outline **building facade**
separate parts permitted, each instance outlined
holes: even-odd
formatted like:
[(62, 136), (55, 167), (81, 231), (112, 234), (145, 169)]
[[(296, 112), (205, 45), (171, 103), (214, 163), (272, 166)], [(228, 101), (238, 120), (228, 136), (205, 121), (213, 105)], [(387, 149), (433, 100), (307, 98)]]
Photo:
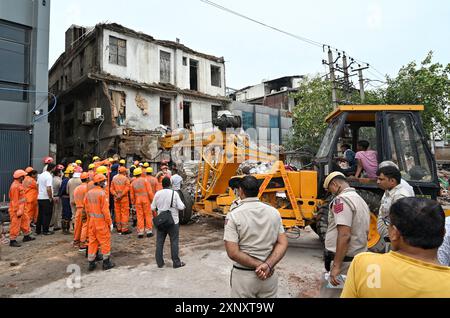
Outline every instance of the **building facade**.
[(233, 101), (230, 107), (233, 113), (242, 117), (243, 127), (249, 134), (252, 139), (263, 145), (271, 145), (269, 144), (281, 145), (288, 139), (292, 125), (292, 112), (297, 102), (293, 96), (297, 91), (304, 76), (287, 76), (271, 80), (265, 80), (261, 83), (253, 86), (249, 86), (231, 93), (230, 97)]
[(199, 131), (212, 127), (212, 119), (218, 111), (225, 109), (229, 101), (225, 94), (225, 68), (224, 59), (195, 51), (176, 41), (163, 41), (116, 24), (99, 24), (92, 28), (73, 26), (66, 31), (66, 49), (49, 71), (49, 89), (58, 96), (59, 103), (58, 110), (51, 118), (52, 131), (51, 142), (56, 145), (58, 160), (71, 160), (85, 156), (84, 161), (89, 160), (92, 155), (107, 156), (118, 152), (121, 157), (146, 160), (156, 162), (159, 158), (157, 139), (161, 125), (171, 129), (182, 128), (190, 128)]
[(17, 169), (23, 169), (31, 165), (40, 171), (43, 165), (42, 159), (49, 154), (49, 140), (48, 103), (55, 106), (55, 100), (48, 93), (48, 60), (49, 38), (50, 0), (0, 0), (0, 144), (3, 148), (0, 152), (0, 202), (7, 198), (13, 171)]

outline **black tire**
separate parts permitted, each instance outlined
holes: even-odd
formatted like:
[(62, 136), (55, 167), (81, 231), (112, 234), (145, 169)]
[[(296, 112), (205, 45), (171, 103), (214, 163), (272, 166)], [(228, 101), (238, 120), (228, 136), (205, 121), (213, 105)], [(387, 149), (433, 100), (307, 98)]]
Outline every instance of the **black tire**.
[[(381, 200), (382, 196), (378, 193), (366, 190), (358, 189), (357, 191), (360, 196), (362, 197), (369, 207), (371, 213), (375, 215), (376, 216), (378, 216), (379, 210), (381, 204)], [(384, 239), (380, 237), (379, 241), (373, 246), (369, 248), (369, 251), (375, 253), (384, 253), (385, 251), (385, 244)]]
[(327, 231), (328, 225), (329, 204), (330, 200), (331, 199), (327, 198), (324, 204), (318, 207), (318, 211), (316, 215), (316, 221), (309, 226), (313, 229), (313, 230), (319, 237), (320, 240), (323, 244), (325, 241), (325, 236)]
[(382, 195), (378, 194), (378, 193), (366, 190), (358, 189), (357, 192), (364, 200), (367, 204), (369, 206), (370, 212), (378, 216), (379, 210), (381, 203), (381, 201)]
[(187, 191), (183, 190), (178, 190), (180, 191), (176, 191), (179, 193), (180, 197), (186, 208), (184, 210), (180, 210), (179, 213), (179, 220), (181, 225), (183, 225), (188, 224), (192, 217), (193, 200), (189, 193)]

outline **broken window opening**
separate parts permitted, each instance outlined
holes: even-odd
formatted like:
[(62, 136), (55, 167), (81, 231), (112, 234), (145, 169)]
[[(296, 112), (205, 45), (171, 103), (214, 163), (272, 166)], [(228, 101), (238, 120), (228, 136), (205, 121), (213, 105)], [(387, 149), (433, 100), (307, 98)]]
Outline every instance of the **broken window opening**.
[(212, 114), (212, 120), (217, 119), (218, 117), (219, 110), (220, 111), (225, 110), (227, 109), (223, 106), (219, 105), (213, 105), (211, 106)]
[(211, 65), (211, 84), (212, 86), (221, 87), (221, 68), (217, 66)]
[(167, 52), (161, 51), (160, 52), (160, 82), (165, 83), (170, 83), (171, 71), (171, 60), (171, 54)]
[(197, 91), (198, 91), (198, 61), (191, 59), (190, 60), (190, 90)]
[(171, 127), (171, 100), (169, 99), (161, 98), (160, 101), (160, 124)]
[(122, 66), (126, 66), (126, 40), (121, 39), (111, 36), (109, 38), (109, 63), (112, 64), (116, 64)]
[(113, 117), (115, 120), (117, 125), (120, 126), (124, 124), (126, 117), (126, 97), (125, 92), (121, 91), (117, 91), (111, 90), (109, 91), (113, 106), (112, 113)]
[(183, 57), (182, 62), (183, 62), (183, 66), (187, 66), (187, 57)]
[(84, 50), (80, 53), (79, 60), (80, 72), (80, 76), (83, 76), (84, 74)]
[(183, 102), (183, 128), (190, 129), (191, 129), (192, 125), (192, 121), (191, 118), (192, 115), (191, 110), (191, 102)]

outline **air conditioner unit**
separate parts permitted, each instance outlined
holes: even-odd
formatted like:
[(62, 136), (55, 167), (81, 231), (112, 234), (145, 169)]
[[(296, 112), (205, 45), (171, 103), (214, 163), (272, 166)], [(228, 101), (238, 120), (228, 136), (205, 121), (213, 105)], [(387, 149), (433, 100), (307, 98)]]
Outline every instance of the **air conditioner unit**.
[(91, 109), (92, 115), (92, 120), (96, 120), (101, 119), (102, 115), (102, 109), (100, 108), (93, 108)]
[(85, 125), (90, 125), (92, 122), (92, 112), (90, 111), (86, 111), (88, 112), (83, 112), (82, 115), (82, 124)]
[(283, 91), (287, 91), (288, 89), (288, 87), (284, 86), (286, 87), (281, 87), (281, 89), (279, 90)]

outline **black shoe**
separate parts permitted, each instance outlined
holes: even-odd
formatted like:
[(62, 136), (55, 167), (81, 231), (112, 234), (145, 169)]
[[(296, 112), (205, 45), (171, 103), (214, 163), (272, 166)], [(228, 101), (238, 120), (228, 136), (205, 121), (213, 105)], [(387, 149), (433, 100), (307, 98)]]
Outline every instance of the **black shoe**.
[(42, 234), (40, 233), (42, 232), (35, 232), (35, 236), (36, 234), (37, 236)]
[(28, 236), (24, 236), (23, 241), (24, 242), (34, 241), (35, 239), (36, 238), (29, 236), (31, 235), (26, 235)]
[(56, 227), (52, 230), (55, 231), (59, 231), (62, 229), (60, 227)]
[(158, 268), (162, 268), (166, 265), (164, 264), (160, 265), (158, 265)]
[(110, 259), (110, 258), (103, 260), (103, 270), (108, 270), (114, 267), (115, 267), (115, 265)]
[(52, 231), (48, 231), (50, 232), (44, 232), (43, 235), (49, 236), (47, 235), (52, 235), (55, 233)]
[(154, 234), (152, 233), (147, 233), (146, 237), (147, 235), (147, 238), (150, 238), (154, 236)]
[(79, 251), (81, 253), (85, 253), (87, 250), (87, 248), (79, 248), (78, 252)]
[(173, 268), (177, 268), (184, 267), (186, 264), (183, 262), (179, 263), (181, 264), (173, 265)]
[(98, 253), (97, 254), (95, 260), (95, 262), (103, 261), (104, 259), (103, 260), (103, 255), (102, 255)]
[(21, 243), (20, 245), (16, 240), (11, 240), (9, 246), (12, 247), (21, 247)]
[(95, 261), (90, 261), (89, 264), (88, 271), (92, 271), (95, 270), (96, 266), (96, 265)]
[(140, 239), (143, 239), (145, 237), (143, 236), (145, 235), (142, 234), (138, 235), (139, 240)]
[(128, 230), (126, 231), (121, 233), (121, 235), (127, 235), (132, 234), (132, 231)]

